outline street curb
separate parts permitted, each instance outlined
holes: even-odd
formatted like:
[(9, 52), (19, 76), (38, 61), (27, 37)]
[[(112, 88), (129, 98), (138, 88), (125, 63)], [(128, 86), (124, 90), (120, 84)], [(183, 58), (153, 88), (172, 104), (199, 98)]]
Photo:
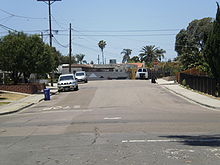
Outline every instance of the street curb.
[[(33, 105), (38, 103), (44, 100), (44, 98), (41, 99), (37, 101), (39, 102), (34, 103), (30, 103), (22, 107), (15, 110), (10, 111), (1, 113), (0, 111), (0, 116), (11, 114), (19, 112), (29, 107), (33, 106)], [(59, 92), (57, 91), (52, 93), (51, 92), (51, 96), (55, 95)]]
[(17, 110), (6, 112), (0, 113), (0, 116), (5, 115), (6, 115), (18, 112), (23, 110), (24, 109), (29, 107), (35, 104), (36, 103), (33, 103), (29, 104), (23, 107), (17, 109)]
[(185, 98), (186, 99), (198, 104), (203, 106), (217, 110), (220, 110), (220, 107), (216, 107), (205, 104), (197, 101), (193, 99), (179, 93), (171, 89), (166, 87), (159, 84), (158, 85), (162, 86), (162, 87), (167, 89), (167, 90), (171, 91), (177, 95), (178, 95)]

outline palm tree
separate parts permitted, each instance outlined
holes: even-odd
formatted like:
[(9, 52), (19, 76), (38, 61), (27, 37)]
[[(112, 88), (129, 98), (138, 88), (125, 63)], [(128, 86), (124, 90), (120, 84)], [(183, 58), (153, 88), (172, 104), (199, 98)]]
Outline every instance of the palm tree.
[(128, 62), (130, 60), (130, 56), (132, 51), (131, 49), (122, 49), (124, 50), (120, 53), (124, 55), (122, 61), (122, 63)]
[(166, 53), (166, 51), (162, 49), (160, 49), (154, 45), (149, 45), (151, 46), (144, 46), (140, 52), (142, 52), (139, 54), (140, 58), (140, 59), (143, 63), (143, 61), (147, 63), (145, 64), (150, 64), (155, 60), (160, 60), (160, 62), (163, 57), (164, 59), (164, 53)]
[(101, 50), (102, 54), (102, 59), (104, 65), (104, 52), (103, 51), (106, 45), (106, 41), (102, 40), (100, 41), (99, 41), (98, 45)]
[(165, 55), (166, 51), (162, 49), (158, 49), (156, 52), (156, 57), (159, 61), (163, 60), (161, 59), (164, 58), (164, 53)]
[(140, 60), (138, 56), (134, 56), (129, 60), (135, 63), (140, 62)]
[(75, 55), (77, 62), (77, 63), (82, 64), (83, 60), (85, 56), (84, 54), (76, 54), (76, 57)]

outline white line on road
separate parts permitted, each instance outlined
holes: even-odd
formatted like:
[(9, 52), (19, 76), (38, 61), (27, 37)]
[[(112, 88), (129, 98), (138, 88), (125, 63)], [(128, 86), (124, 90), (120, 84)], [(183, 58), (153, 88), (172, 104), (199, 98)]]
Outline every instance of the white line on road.
[(122, 140), (122, 143), (148, 143), (163, 142), (220, 142), (220, 139), (197, 139), (189, 140), (191, 139), (187, 140), (186, 138), (186, 140), (170, 139), (165, 139), (167, 140), (162, 139), (158, 139), (156, 140)]
[(106, 120), (119, 120), (123, 118), (119, 117), (113, 117), (111, 118), (107, 117), (103, 119)]
[(81, 106), (80, 105), (76, 105), (72, 108), (77, 109), (79, 109)]

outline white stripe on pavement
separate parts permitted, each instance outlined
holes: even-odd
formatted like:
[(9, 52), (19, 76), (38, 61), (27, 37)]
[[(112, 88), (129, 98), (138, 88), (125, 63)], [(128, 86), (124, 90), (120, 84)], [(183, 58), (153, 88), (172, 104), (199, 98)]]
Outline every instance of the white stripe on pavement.
[(189, 140), (191, 139), (186, 140), (188, 139), (184, 140), (172, 139), (165, 139), (167, 140), (162, 139), (152, 140), (154, 139), (150, 140), (122, 140), (122, 143), (147, 143), (162, 142), (220, 142), (220, 139), (195, 139)]
[(107, 117), (103, 119), (106, 120), (119, 120), (123, 118), (119, 117), (113, 117), (111, 118)]

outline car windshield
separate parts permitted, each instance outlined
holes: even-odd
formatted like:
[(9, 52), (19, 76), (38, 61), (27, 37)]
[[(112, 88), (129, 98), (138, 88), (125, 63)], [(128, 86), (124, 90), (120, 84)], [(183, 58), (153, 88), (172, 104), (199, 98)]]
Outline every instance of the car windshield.
[(69, 75), (71, 76), (62, 76), (60, 77), (60, 81), (67, 80), (73, 80), (73, 76)]
[(143, 69), (143, 72), (146, 72), (146, 69)]
[(76, 76), (84, 76), (84, 73), (76, 73)]
[(142, 69), (138, 69), (138, 72), (142, 72)]

